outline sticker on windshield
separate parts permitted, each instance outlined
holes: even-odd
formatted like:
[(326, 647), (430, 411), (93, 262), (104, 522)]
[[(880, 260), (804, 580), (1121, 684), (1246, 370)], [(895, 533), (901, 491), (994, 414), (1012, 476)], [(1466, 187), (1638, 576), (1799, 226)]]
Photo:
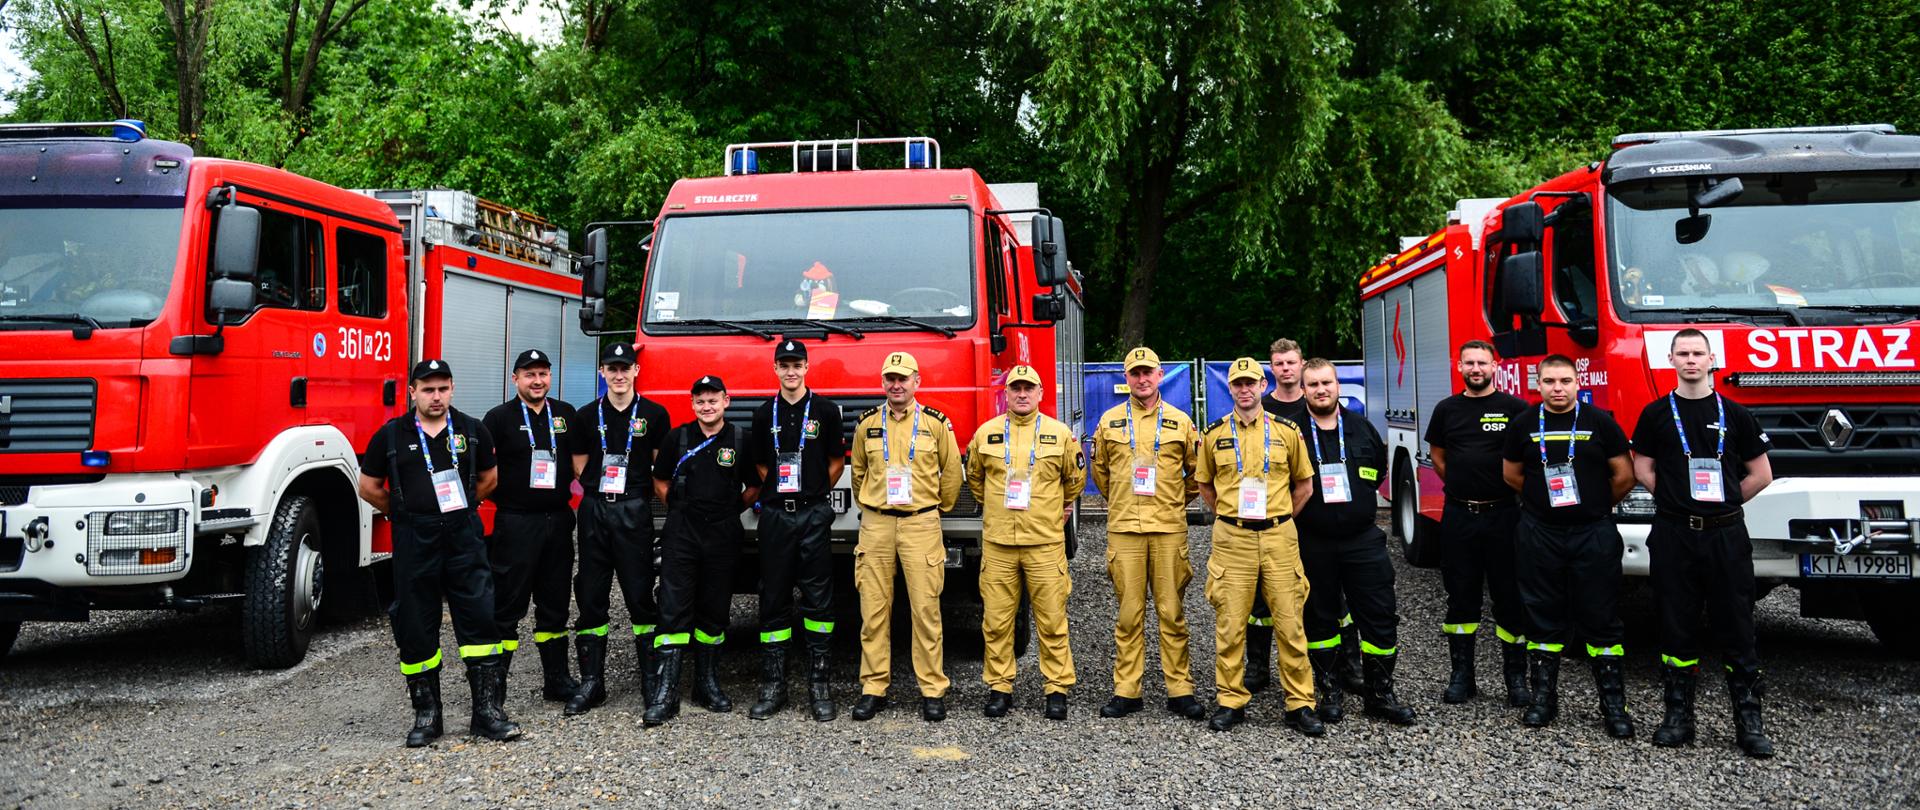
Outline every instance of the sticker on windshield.
[(1807, 301), (1803, 295), (1793, 288), (1780, 285), (1769, 284), (1765, 286), (1773, 293), (1777, 304), (1793, 306), (1807, 306)]
[(1647, 306), (1664, 306), (1664, 296), (1656, 294), (1648, 294), (1642, 296), (1642, 303)]
[(656, 310), (656, 320), (675, 320), (677, 317), (676, 310)]
[[(668, 311), (677, 310), (681, 295), (676, 291), (671, 292), (653, 292), (652, 308), (658, 311)], [(663, 317), (672, 317), (665, 312), (662, 312)]]

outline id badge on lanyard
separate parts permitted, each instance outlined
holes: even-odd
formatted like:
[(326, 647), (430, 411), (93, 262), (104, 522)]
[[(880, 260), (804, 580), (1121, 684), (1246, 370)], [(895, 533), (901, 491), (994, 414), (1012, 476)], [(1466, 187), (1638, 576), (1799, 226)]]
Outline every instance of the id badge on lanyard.
[(1030, 479), (1009, 477), (1006, 484), (1005, 507), (1010, 510), (1026, 510), (1030, 509), (1032, 492)]
[(1581, 503), (1576, 474), (1571, 464), (1553, 464), (1545, 467), (1545, 479), (1550, 507), (1564, 507), (1577, 506)]
[(887, 504), (896, 506), (907, 505), (912, 502), (912, 484), (910, 471), (907, 467), (896, 466), (887, 468), (885, 476)]
[(891, 445), (887, 422), (890, 417), (884, 414), (881, 418), (883, 461), (886, 465), (885, 474), (887, 504), (894, 506), (910, 505), (913, 499), (910, 468), (917, 450), (916, 442), (921, 411), (916, 404), (914, 411), (914, 418), (910, 428), (907, 460), (908, 466), (892, 466), (890, 458)]
[(1321, 466), (1319, 472), (1323, 501), (1330, 504), (1349, 503), (1352, 499), (1345, 463), (1329, 463)]
[(438, 506), (442, 513), (456, 512), (467, 508), (464, 485), (457, 468), (437, 472), (432, 475), (432, 481)]
[(1720, 461), (1716, 459), (1689, 459), (1689, 474), (1691, 494), (1694, 500), (1707, 503), (1725, 503), (1725, 494), (1723, 472)]
[(1268, 515), (1268, 494), (1266, 480), (1262, 479), (1245, 478), (1240, 482), (1238, 505), (1238, 518), (1248, 520), (1259, 520), (1266, 519)]
[(1262, 431), (1261, 459), (1263, 464), (1259, 478), (1248, 477), (1242, 456), (1237, 424), (1234, 430), (1234, 446), (1236, 458), (1236, 470), (1241, 476), (1237, 515), (1242, 520), (1263, 520), (1267, 518), (1268, 490), (1266, 478), (1271, 468), (1271, 450), (1270, 423), (1265, 415), (1261, 413)]
[(801, 491), (802, 458), (800, 453), (796, 452), (779, 453), (776, 457), (776, 490), (780, 493), (797, 493)]
[(531, 456), (530, 477), (529, 488), (550, 490), (556, 488), (557, 484), (558, 472), (555, 460), (552, 452), (545, 450), (533, 450)]
[(1136, 459), (1133, 466), (1132, 483), (1132, 491), (1134, 495), (1149, 497), (1157, 496), (1157, 465), (1150, 460)]
[(604, 455), (602, 476), (599, 488), (602, 494), (617, 495), (625, 494), (627, 485), (629, 468), (627, 455), (622, 454)]

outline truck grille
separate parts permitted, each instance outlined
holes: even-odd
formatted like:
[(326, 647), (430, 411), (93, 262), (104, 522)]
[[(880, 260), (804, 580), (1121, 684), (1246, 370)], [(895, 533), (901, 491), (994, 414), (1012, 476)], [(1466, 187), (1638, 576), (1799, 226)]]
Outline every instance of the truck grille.
[(1763, 430), (1767, 432), (1774, 448), (1769, 457), (1775, 476), (1882, 475), (1920, 475), (1920, 404), (1904, 404), (1755, 406), (1749, 408)]
[(87, 379), (52, 380), (14, 380), (0, 380), (0, 452), (30, 453), (88, 450), (92, 444), (96, 393), (95, 381)]

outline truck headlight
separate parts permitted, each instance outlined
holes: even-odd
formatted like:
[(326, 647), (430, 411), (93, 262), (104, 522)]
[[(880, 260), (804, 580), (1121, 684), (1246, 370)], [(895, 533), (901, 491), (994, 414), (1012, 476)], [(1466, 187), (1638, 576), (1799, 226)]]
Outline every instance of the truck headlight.
[(1639, 523), (1651, 523), (1656, 513), (1656, 506), (1652, 495), (1642, 486), (1636, 484), (1619, 504), (1615, 506), (1613, 512), (1616, 520), (1620, 522)]
[(170, 509), (166, 510), (139, 510), (89, 513), (88, 519), (87, 572), (93, 576), (140, 575), (177, 572), (185, 569), (188, 537), (185, 510)]

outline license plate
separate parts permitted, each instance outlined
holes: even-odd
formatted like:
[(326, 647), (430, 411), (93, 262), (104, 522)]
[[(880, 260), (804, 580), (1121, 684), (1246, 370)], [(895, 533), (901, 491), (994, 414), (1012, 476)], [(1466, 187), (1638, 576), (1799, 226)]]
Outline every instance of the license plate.
[(851, 509), (851, 488), (832, 488), (829, 493), (830, 506), (836, 515), (846, 514)]
[(1909, 579), (1914, 577), (1914, 555), (1867, 554), (1845, 555), (1823, 554), (1804, 554), (1801, 558), (1802, 574), (1808, 577)]

